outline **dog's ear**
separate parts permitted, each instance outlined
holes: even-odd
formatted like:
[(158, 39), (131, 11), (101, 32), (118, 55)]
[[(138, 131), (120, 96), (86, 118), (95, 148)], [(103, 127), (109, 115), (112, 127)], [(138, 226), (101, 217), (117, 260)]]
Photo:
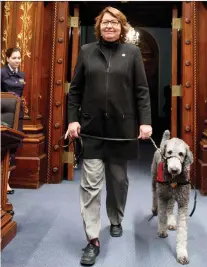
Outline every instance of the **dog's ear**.
[(161, 154), (164, 155), (165, 155), (166, 145), (167, 145), (167, 141), (170, 140), (170, 131), (169, 130), (165, 130), (163, 134), (162, 139), (160, 145)]
[(191, 165), (193, 162), (193, 155), (189, 147), (190, 146), (186, 146), (186, 154), (184, 163), (187, 165)]
[(161, 155), (164, 156), (165, 156), (166, 149), (167, 145), (167, 141), (165, 141), (161, 143), (160, 147)]
[(163, 134), (162, 140), (165, 141), (170, 139), (171, 138), (171, 134), (169, 130), (165, 130)]
[(186, 145), (186, 154), (183, 164), (183, 172), (186, 177), (187, 180), (191, 179), (190, 178), (190, 166), (193, 162), (193, 155), (191, 151), (190, 150), (189, 146)]

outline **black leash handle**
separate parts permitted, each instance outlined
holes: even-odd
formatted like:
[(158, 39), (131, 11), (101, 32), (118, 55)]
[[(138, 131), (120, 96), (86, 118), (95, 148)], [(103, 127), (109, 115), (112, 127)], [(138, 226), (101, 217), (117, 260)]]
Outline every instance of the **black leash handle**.
[(77, 139), (72, 139), (70, 142), (65, 145), (62, 145), (61, 143), (62, 139), (65, 140), (69, 140), (67, 139), (69, 138), (65, 139), (65, 135), (62, 135), (58, 141), (58, 143), (59, 147), (63, 148), (67, 148), (68, 147), (72, 144), (73, 144), (73, 147), (76, 140), (77, 140), (81, 143), (81, 147), (83, 147), (83, 142), (81, 137), (75, 138)]
[(71, 146), (72, 143), (73, 147), (73, 148), (75, 152), (75, 143), (77, 139), (78, 141), (79, 141), (81, 146), (81, 150), (78, 156), (77, 154), (74, 160), (74, 165), (76, 165), (82, 155), (83, 151), (83, 142), (81, 137), (76, 138), (76, 139), (72, 139), (71, 142), (70, 140), (68, 144), (68, 141), (66, 145), (62, 145), (61, 143), (62, 139), (65, 140), (69, 140), (67, 139), (69, 138), (65, 139), (65, 135), (63, 135), (63, 137), (62, 135), (58, 141), (58, 146), (62, 148), (66, 148)]

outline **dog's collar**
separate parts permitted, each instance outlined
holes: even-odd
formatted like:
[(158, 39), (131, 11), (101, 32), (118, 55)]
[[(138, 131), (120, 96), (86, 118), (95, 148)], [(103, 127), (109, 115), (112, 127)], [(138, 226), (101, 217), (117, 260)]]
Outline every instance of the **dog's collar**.
[(171, 158), (177, 158), (181, 163), (182, 164), (183, 164), (180, 159), (181, 158), (179, 158), (176, 156), (171, 156), (167, 157), (163, 156), (164, 161), (166, 161)]
[(172, 182), (162, 181), (162, 182), (157, 180), (158, 183), (167, 184), (168, 184), (173, 188), (174, 188), (178, 185), (186, 185), (191, 183), (188, 181), (180, 182), (176, 182), (170, 181)]

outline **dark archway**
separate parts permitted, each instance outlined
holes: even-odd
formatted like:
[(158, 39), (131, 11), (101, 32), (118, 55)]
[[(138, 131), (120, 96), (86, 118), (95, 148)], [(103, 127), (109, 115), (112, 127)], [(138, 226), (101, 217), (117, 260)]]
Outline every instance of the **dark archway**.
[(135, 28), (135, 30), (139, 32), (139, 42), (138, 47), (140, 48), (142, 55), (144, 63), (147, 78), (149, 86), (150, 92), (151, 103), (152, 117), (152, 123), (153, 129), (155, 134), (158, 127), (159, 109), (159, 99), (158, 101), (159, 95), (159, 49), (156, 41), (152, 35), (147, 31), (141, 28)]

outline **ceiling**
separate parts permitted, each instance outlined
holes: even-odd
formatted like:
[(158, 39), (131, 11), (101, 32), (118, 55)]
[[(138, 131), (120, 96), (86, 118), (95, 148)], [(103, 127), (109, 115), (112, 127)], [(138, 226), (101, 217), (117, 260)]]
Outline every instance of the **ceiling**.
[(85, 1), (79, 2), (73, 1), (73, 4), (78, 4), (80, 7), (80, 17), (81, 25), (94, 25), (94, 19), (106, 6), (110, 6), (115, 7), (119, 9), (126, 15), (129, 22), (133, 27), (137, 26), (142, 27), (171, 27), (172, 15), (172, 9), (173, 5), (177, 6), (180, 12), (182, 2), (172, 1), (109, 1)]

